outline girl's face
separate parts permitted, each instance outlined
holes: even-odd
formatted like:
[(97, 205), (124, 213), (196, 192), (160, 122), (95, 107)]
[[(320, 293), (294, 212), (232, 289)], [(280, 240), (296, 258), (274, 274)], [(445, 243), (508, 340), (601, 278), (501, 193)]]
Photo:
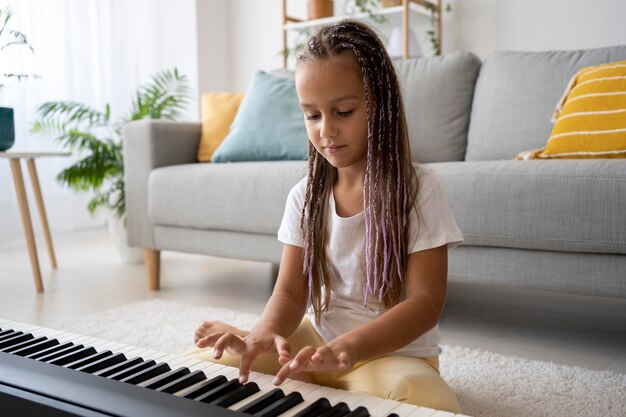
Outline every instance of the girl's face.
[(318, 152), (335, 168), (357, 168), (365, 171), (367, 154), (367, 112), (364, 89), (360, 68), (356, 59), (351, 53), (346, 52), (331, 58), (302, 62), (296, 67), (295, 76), (296, 89), (304, 115), (306, 128), (309, 139)]

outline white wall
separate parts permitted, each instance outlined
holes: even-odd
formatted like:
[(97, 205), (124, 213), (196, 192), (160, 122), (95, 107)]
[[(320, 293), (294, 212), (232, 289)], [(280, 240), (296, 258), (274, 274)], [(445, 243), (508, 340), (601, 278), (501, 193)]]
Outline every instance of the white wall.
[[(483, 59), (492, 51), (507, 50), (583, 49), (621, 44), (626, 46), (626, 25), (623, 20), (626, 15), (626, 0), (577, 1), (573, 0), (449, 0), (453, 10), (444, 14), (444, 53), (459, 50), (473, 52)], [(283, 62), (277, 53), (282, 48), (281, 21), (281, 0), (198, 0), (199, 21), (219, 21), (215, 28), (206, 28), (199, 36), (205, 37), (209, 33), (223, 38), (223, 44), (228, 46), (228, 52), (221, 51), (221, 57), (227, 65), (216, 70), (215, 80), (217, 89), (244, 92), (255, 69), (271, 69), (281, 67)], [(306, 0), (288, 0), (288, 9), (291, 15), (306, 16)], [(344, 9), (343, 0), (335, 0), (335, 14), (341, 14)], [(209, 85), (205, 80), (211, 76), (201, 71), (200, 82), (203, 88)], [(199, 62), (208, 59), (200, 49)], [(429, 46), (422, 43), (422, 49), (428, 52)], [(223, 20), (213, 14), (223, 12)], [(206, 7), (204, 3), (211, 3), (212, 7)], [(225, 8), (220, 3), (228, 3)], [(211, 59), (221, 59), (211, 55)], [(228, 22), (226, 29), (223, 22)]]

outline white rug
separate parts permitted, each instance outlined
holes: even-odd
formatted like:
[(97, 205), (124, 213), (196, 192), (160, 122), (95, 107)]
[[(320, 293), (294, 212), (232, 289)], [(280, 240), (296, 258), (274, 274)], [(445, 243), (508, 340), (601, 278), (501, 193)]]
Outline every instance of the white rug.
[[(465, 413), (472, 416), (509, 417), (548, 416), (553, 417), (626, 416), (626, 375), (606, 371), (602, 372), (501, 355), (485, 351), (444, 345), (440, 360), (442, 375), (456, 394)], [(205, 319), (220, 320), (248, 330), (259, 317), (256, 315), (207, 307), (200, 307), (159, 300), (150, 300), (90, 315), (72, 321), (60, 322), (48, 326), (76, 333), (177, 354), (193, 346), (193, 330)]]

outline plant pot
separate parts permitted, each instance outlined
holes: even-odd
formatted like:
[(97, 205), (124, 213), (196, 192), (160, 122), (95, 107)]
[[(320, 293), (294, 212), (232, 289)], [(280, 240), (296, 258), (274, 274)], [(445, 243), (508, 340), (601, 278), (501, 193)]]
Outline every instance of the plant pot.
[(383, 8), (390, 7), (398, 6), (402, 4), (402, 0), (380, 0), (380, 3)]
[(309, 0), (309, 19), (311, 20), (323, 18), (333, 16), (334, 13), (333, 8), (333, 0)]
[(126, 215), (125, 215), (120, 218), (116, 217), (113, 211), (109, 209), (107, 222), (109, 233), (117, 249), (121, 259), (126, 263), (139, 264), (144, 262), (143, 252), (144, 252), (142, 248), (134, 247), (130, 247), (127, 242), (127, 238)]
[(12, 147), (14, 143), (15, 139), (15, 133), (14, 118), (13, 109), (11, 108), (0, 107), (0, 151), (5, 151)]

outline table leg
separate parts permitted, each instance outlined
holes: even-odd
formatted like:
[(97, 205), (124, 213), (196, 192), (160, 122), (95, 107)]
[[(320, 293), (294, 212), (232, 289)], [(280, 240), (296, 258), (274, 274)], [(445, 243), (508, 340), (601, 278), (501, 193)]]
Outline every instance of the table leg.
[(27, 159), (27, 164), (36, 201), (43, 230), (46, 242), (50, 260), (53, 269), (57, 268), (57, 263), (50, 231), (46, 213), (39, 182), (34, 159)]
[(39, 265), (32, 224), (30, 216), (21, 167), (19, 159), (11, 159), (10, 161), (18, 202), (20, 208), (21, 216), (25, 237), (27, 243), (31, 265), (35, 282), (36, 290), (39, 292), (43, 292), (43, 285)]

